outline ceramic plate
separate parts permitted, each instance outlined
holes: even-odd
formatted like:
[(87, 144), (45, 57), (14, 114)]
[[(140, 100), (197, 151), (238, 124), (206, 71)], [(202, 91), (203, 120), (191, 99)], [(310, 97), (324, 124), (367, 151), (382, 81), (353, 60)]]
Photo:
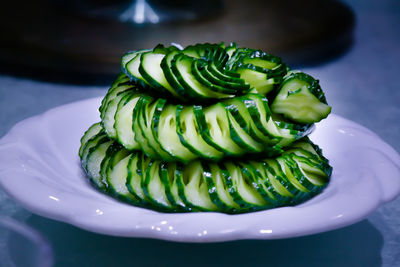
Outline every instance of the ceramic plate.
[(212, 213), (166, 214), (127, 205), (96, 191), (89, 183), (80, 167), (78, 155), (79, 141), (85, 130), (93, 123), (99, 121), (98, 109), (101, 99), (96, 98), (65, 105), (51, 110), (39, 116), (30, 118), (19, 123), (4, 137), (0, 141), (0, 184), (9, 195), (32, 212), (49, 218), (62, 221), (93, 232), (118, 236), (135, 237), (145, 237), (188, 242), (211, 242), (244, 239), (274, 239), (301, 236), (335, 229), (354, 223), (363, 219), (381, 204), (392, 200), (400, 193), (400, 155), (371, 131), (355, 123), (335, 115), (331, 115), (318, 125), (310, 138), (320, 146), (333, 167), (333, 174), (329, 186), (318, 196), (296, 207), (289, 207), (238, 215), (231, 215)]

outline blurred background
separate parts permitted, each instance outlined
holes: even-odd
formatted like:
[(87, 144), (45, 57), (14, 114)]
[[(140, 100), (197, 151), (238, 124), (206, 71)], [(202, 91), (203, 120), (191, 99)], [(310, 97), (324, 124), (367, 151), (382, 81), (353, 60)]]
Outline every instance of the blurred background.
[[(372, 130), (396, 150), (400, 152), (400, 66), (400, 0), (299, 0), (295, 1), (285, 0), (204, 0), (200, 1), (168, 0), (38, 0), (34, 1), (20, 0), (2, 2), (0, 12), (0, 136), (4, 136), (18, 121), (60, 105), (87, 98), (103, 96), (118, 72), (120, 57), (125, 51), (153, 47), (160, 42), (164, 44), (177, 43), (183, 45), (199, 42), (236, 42), (241, 46), (262, 49), (279, 56), (293, 68), (300, 68), (319, 80), (334, 113), (354, 121)], [(400, 198), (382, 206), (360, 223), (338, 230), (311, 236), (275, 241), (239, 241), (215, 244), (183, 244), (147, 239), (118, 238), (94, 234), (63, 223), (33, 215), (9, 197), (0, 188), (0, 216), (11, 217), (32, 227), (47, 239), (54, 253), (54, 266), (228, 266), (264, 266), (268, 263), (279, 266), (400, 266)], [(0, 234), (0, 266), (13, 266), (6, 258), (7, 240)], [(201, 255), (194, 264), (192, 255)]]
[(22, 0), (18, 1), (6, 1), (3, 5), (0, 18), (0, 28), (2, 32), (0, 46), (0, 55), (1, 71), (12, 74), (32, 77), (37, 79), (77, 83), (105, 83), (118, 73), (120, 57), (127, 51), (153, 47), (159, 43), (167, 44), (176, 43), (184, 46), (195, 43), (203, 43), (236, 42), (241, 46), (261, 49), (280, 56), (293, 66), (301, 66), (319, 63), (338, 56), (351, 46), (354, 23), (354, 14), (344, 3), (332, 0), (310, 0), (306, 1), (284, 0), (252, 0), (248, 1), (236, 0), (208, 0), (198, 1), (176, 0), (42, 0), (31, 1)]

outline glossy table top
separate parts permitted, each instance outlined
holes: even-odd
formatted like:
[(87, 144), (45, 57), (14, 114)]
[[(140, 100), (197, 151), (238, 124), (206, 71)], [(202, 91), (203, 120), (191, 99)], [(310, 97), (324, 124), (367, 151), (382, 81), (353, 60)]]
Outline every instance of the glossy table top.
[[(400, 266), (400, 198), (382, 206), (363, 221), (345, 228), (325, 233), (293, 239), (266, 241), (239, 241), (211, 244), (187, 244), (145, 239), (118, 238), (91, 233), (66, 224), (31, 214), (11, 199), (0, 188), (0, 215), (10, 216), (26, 223), (39, 231), (51, 242), (55, 255), (55, 266), (120, 266), (124, 265), (145, 266), (218, 266), (267, 266), (265, 264), (289, 266)], [(400, 5), (397, 0), (385, 1), (367, 1), (359, 0), (349, 2), (357, 17), (354, 47), (343, 56), (325, 64), (302, 69), (320, 80), (321, 85), (324, 89), (329, 103), (333, 108), (333, 112), (361, 124), (375, 132), (396, 150), (400, 152), (400, 89), (400, 66)], [(53, 107), (78, 100), (104, 95), (107, 87), (62, 85), (0, 75), (0, 137), (4, 135), (14, 124), (23, 119), (43, 112)], [(4, 244), (4, 240), (0, 240), (0, 249)]]

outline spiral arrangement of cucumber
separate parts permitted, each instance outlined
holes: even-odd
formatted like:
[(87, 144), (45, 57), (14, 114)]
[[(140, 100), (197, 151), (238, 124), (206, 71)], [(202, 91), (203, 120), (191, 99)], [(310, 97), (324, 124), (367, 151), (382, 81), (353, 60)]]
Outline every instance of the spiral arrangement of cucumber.
[(100, 122), (91, 126), (82, 137), (79, 154), (82, 165), (93, 185), (104, 192), (133, 205), (168, 212), (211, 211), (230, 213), (240, 213), (299, 204), (321, 192), (328, 184), (332, 169), (319, 148), (306, 137), (313, 130), (313, 124), (327, 117), (331, 110), (317, 80), (302, 72), (291, 71), (280, 58), (258, 50), (238, 47), (234, 44), (197, 44), (183, 48), (158, 46), (151, 50), (140, 50), (126, 53), (121, 60), (122, 72), (109, 89), (100, 106)]

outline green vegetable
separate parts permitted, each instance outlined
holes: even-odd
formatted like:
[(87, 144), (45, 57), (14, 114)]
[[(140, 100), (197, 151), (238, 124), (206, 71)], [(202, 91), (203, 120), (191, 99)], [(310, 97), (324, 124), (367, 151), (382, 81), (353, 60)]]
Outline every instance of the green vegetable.
[(316, 195), (327, 185), (332, 170), (327, 161), (320, 153), (319, 149), (306, 138), (297, 141), (287, 148), (280, 156), (273, 158), (227, 160), (217, 163), (195, 160), (187, 164), (179, 163), (167, 163), (161, 160), (155, 160), (148, 157), (140, 151), (129, 152), (118, 143), (108, 138), (104, 132), (100, 132), (96, 136), (81, 145), (88, 147), (94, 139), (103, 140), (96, 143), (82, 163), (87, 169), (88, 176), (97, 187), (123, 201), (139, 206), (147, 207), (166, 212), (199, 211), (216, 211), (230, 213), (240, 213), (260, 210), (300, 203)]
[(101, 122), (92, 125), (82, 137), (79, 152), (83, 169), (94, 186), (109, 195), (133, 205), (168, 212), (213, 211), (235, 214), (293, 205), (304, 202), (319, 193), (329, 182), (332, 169), (320, 149), (307, 138), (315, 123), (327, 117), (331, 110), (327, 103), (318, 81), (304, 73), (291, 71), (280, 58), (258, 50), (239, 47), (235, 44), (206, 44), (192, 45), (180, 50), (174, 46), (166, 47), (159, 45), (151, 50), (139, 50), (126, 53), (121, 60), (122, 73), (115, 80), (102, 101), (99, 109)]

